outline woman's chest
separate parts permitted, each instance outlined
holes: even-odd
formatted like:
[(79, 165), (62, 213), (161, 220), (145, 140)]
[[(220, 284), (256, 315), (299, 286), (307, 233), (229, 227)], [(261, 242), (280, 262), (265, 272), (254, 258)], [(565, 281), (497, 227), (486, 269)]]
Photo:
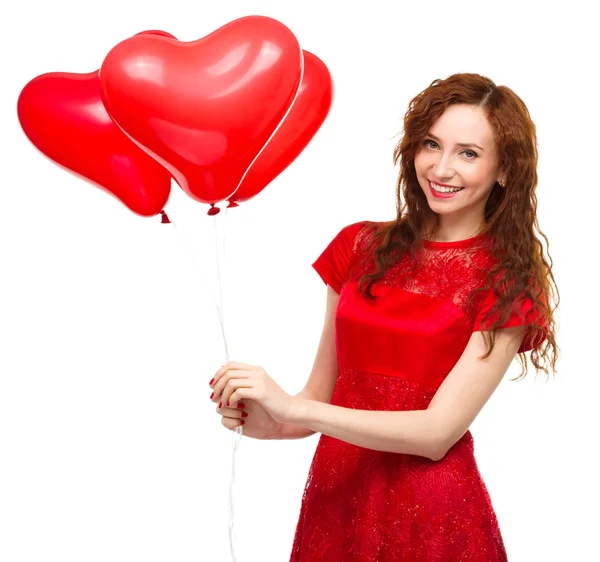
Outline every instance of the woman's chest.
[(373, 301), (367, 300), (358, 290), (358, 281), (349, 281), (342, 288), (336, 314), (336, 342), (339, 363), (350, 368), (395, 376), (403, 376), (412, 380), (436, 385), (451, 370), (466, 346), (472, 332), (472, 325), (463, 310), (450, 299), (412, 291), (393, 286), (375, 283), (370, 291), (377, 298)]

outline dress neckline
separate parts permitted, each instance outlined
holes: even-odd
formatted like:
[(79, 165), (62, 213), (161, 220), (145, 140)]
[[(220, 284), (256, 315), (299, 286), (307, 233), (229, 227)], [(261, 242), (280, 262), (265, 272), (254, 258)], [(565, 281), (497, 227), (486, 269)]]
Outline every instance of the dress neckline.
[(425, 248), (436, 249), (466, 248), (468, 248), (482, 241), (488, 237), (488, 233), (483, 233), (467, 239), (452, 241), (434, 241), (423, 239), (423, 245)]

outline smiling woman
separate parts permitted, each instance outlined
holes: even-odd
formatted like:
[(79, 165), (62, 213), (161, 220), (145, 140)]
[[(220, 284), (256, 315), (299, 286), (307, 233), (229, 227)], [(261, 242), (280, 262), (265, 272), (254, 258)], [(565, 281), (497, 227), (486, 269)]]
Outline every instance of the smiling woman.
[[(396, 148), (395, 159), (401, 162), (397, 194), (397, 218), (389, 223), (361, 221), (343, 227), (312, 265), (328, 286), (326, 319), (313, 369), (303, 391), (295, 398), (286, 394), (261, 367), (231, 363), (217, 373), (213, 400), (224, 399), (226, 425), (232, 430), (245, 420), (250, 435), (271, 439), (296, 438), (321, 433), (304, 492), (290, 562), (379, 562), (386, 560), (505, 562), (507, 557), (498, 519), (475, 459), (473, 437), (469, 428), (502, 380), (516, 356), (528, 370), (523, 355), (529, 351), (536, 370), (554, 370), (557, 354), (553, 313), (559, 301), (552, 273), (533, 228), (537, 226), (535, 189), (537, 160), (535, 128), (522, 101), (509, 89), (477, 74), (459, 74), (435, 82), (412, 101), (404, 121), (404, 137)], [(247, 418), (234, 410), (243, 399)]]
[(390, 223), (363, 221), (342, 228), (313, 265), (331, 291), (339, 294), (335, 317), (338, 369), (331, 405), (306, 401), (294, 423), (322, 434), (309, 472), (291, 562), (331, 561), (336, 562), (396, 560), (498, 562), (507, 560), (500, 526), (474, 456), (474, 443), (469, 427), (497, 387), (516, 355), (527, 368), (522, 354), (531, 350), (535, 369), (554, 369), (557, 353), (551, 297), (555, 296), (552, 273), (533, 231), (537, 224), (535, 191), (537, 158), (535, 128), (522, 101), (508, 88), (477, 74), (458, 74), (435, 82), (412, 101), (404, 121), (404, 136), (395, 150), (395, 161), (401, 163), (397, 195), (398, 217)]

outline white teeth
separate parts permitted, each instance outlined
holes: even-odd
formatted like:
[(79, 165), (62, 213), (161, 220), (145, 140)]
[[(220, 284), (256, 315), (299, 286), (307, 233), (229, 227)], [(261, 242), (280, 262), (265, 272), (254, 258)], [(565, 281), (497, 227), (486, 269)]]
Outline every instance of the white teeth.
[(431, 187), (436, 191), (442, 193), (451, 193), (460, 191), (463, 188), (451, 188), (438, 186), (430, 182)]

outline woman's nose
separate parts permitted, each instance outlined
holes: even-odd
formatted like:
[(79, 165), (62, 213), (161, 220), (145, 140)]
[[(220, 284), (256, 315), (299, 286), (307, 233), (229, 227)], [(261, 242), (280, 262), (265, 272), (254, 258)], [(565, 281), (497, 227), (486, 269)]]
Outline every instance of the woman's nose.
[(441, 157), (435, 164), (433, 169), (434, 175), (433, 179), (437, 180), (441, 182), (446, 182), (450, 179), (455, 175), (455, 171), (450, 167), (447, 157)]

